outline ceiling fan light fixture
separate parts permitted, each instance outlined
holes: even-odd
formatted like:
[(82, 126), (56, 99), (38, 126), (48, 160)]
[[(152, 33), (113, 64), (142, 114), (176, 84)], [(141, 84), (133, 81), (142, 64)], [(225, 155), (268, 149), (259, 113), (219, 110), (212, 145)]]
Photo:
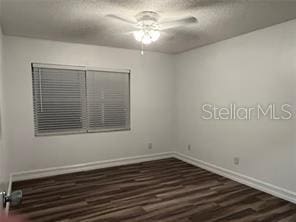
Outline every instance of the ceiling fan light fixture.
[(147, 45), (158, 40), (160, 36), (160, 32), (158, 30), (150, 29), (142, 29), (140, 30), (134, 31), (133, 33), (135, 40), (136, 40), (143, 43), (143, 44)]

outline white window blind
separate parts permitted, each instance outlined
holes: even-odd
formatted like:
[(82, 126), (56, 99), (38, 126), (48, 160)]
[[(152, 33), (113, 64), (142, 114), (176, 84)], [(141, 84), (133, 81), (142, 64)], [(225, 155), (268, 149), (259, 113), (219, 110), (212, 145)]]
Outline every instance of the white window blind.
[(114, 130), (129, 129), (129, 74), (126, 73), (98, 71), (92, 70), (87, 70), (87, 87), (88, 121), (89, 122), (88, 126), (89, 131)]
[(34, 109), (35, 135), (65, 134), (94, 132), (99, 131), (126, 130), (130, 128), (130, 117), (129, 72), (105, 70), (106, 71), (90, 70), (86, 71), (86, 66), (84, 69), (72, 67), (56, 66), (32, 64), (33, 80), (33, 93)]

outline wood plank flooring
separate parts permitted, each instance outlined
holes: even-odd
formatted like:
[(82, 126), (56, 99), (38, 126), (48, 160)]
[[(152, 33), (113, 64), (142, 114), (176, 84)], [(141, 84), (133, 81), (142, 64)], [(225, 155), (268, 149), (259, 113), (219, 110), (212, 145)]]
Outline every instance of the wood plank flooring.
[(27, 181), (13, 183), (13, 190), (22, 189), (24, 197), (22, 205), (16, 208), (11, 208), (12, 213), (22, 214), (34, 222), (47, 222), (59, 221), (67, 222), (71, 221), (76, 222), (165, 222), (229, 222), (296, 222), (296, 205), (259, 191), (173, 158), (123, 166), (70, 174)]

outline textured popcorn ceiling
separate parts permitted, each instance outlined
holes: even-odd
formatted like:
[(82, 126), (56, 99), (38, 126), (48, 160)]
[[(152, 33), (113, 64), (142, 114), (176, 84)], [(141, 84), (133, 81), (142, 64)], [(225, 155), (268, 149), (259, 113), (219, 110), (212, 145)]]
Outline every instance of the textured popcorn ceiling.
[(92, 44), (125, 48), (139, 49), (140, 45), (133, 38), (128, 32), (134, 30), (132, 26), (104, 17), (108, 14), (115, 14), (132, 19), (138, 12), (146, 10), (152, 10), (160, 13), (162, 20), (181, 18), (185, 16), (195, 16), (199, 21), (199, 23), (168, 30), (162, 34), (160, 40), (146, 48), (150, 50), (168, 53), (177, 53), (236, 36), (245, 33), (296, 18), (296, 2), (285, 0), (252, 0), (229, 0), (225, 1), (203, 0), (90, 0), (2, 0), (1, 13), (1, 21), (4, 34), (80, 43)]

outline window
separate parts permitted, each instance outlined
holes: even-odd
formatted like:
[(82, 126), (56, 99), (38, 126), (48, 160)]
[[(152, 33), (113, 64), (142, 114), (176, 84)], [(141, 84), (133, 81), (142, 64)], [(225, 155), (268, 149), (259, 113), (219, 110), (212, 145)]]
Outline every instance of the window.
[(35, 129), (35, 135), (68, 134), (106, 131), (123, 130), (130, 130), (130, 74), (128, 70), (124, 70), (120, 71), (88, 69), (87, 67), (80, 67), (48, 65), (34, 63), (32, 66), (33, 88), (34, 115)]

